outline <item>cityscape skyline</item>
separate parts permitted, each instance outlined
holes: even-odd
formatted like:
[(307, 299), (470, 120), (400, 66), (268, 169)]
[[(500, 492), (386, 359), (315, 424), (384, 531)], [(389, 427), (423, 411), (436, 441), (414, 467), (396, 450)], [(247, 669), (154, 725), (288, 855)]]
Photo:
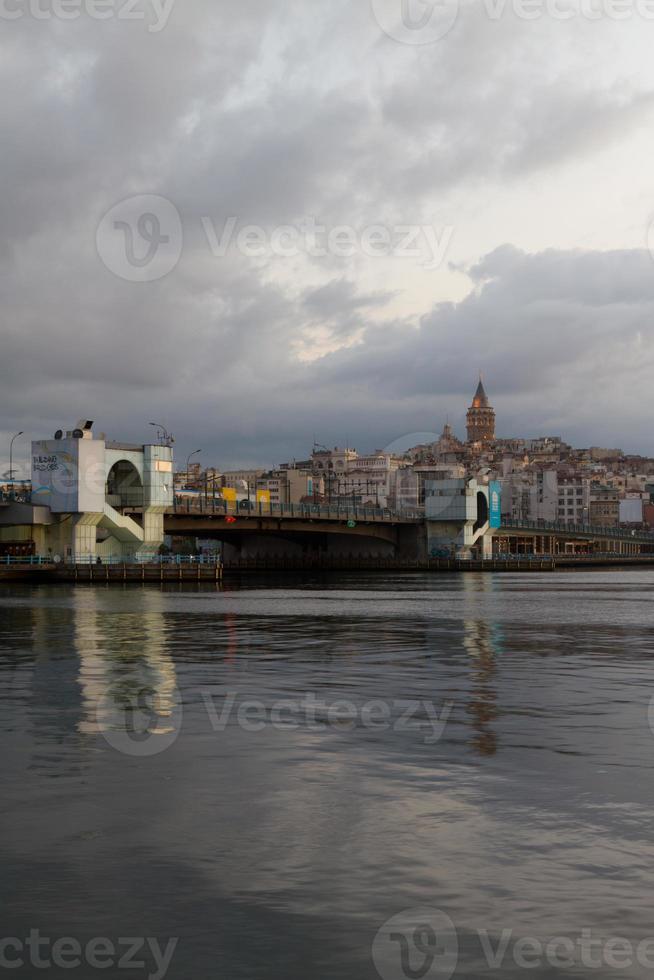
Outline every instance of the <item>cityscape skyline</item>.
[[(500, 432), (493, 429), (494, 438), (503, 441), (556, 438), (578, 450), (598, 447), (622, 450), (627, 457), (654, 458), (654, 446), (652, 453), (631, 449), (620, 440), (619, 433), (617, 439), (597, 439), (591, 442), (579, 443), (566, 437), (566, 432), (547, 430), (541, 425), (534, 430), (507, 434), (503, 430), (503, 412), (496, 413), (487, 396), (484, 384), (485, 373), (480, 370), (478, 386), (471, 402), (456, 413), (447, 412), (444, 416), (440, 429), (416, 429), (396, 436), (388, 442), (372, 443), (363, 429), (359, 437), (330, 440), (321, 439), (315, 432), (309, 441), (293, 443), (290, 437), (287, 444), (291, 452), (273, 459), (268, 451), (256, 456), (256, 448), (246, 457), (230, 457), (221, 452), (220, 442), (215, 436), (205, 441), (205, 445), (199, 449), (202, 466), (217, 467), (223, 470), (251, 467), (276, 468), (282, 458), (285, 462), (301, 458), (306, 454), (309, 445), (339, 446), (357, 450), (365, 454), (380, 452), (401, 455), (415, 447), (437, 441), (446, 426), (462, 444), (471, 441), (470, 433), (471, 410), (489, 408), (493, 418), (493, 427), (499, 415)], [(15, 443), (12, 463), (16, 478), (27, 478), (30, 468), (29, 439), (44, 437), (44, 431), (30, 434), (28, 430), (7, 434), (6, 445), (19, 434), (24, 441)], [(184, 432), (180, 435), (178, 426), (173, 426), (176, 445), (176, 459), (180, 470), (186, 454), (184, 450)], [(139, 430), (134, 426), (127, 428), (128, 437), (142, 442), (143, 429)], [(1, 451), (0, 458), (3, 462), (0, 471), (5, 478), (10, 467)], [(50, 423), (50, 427), (67, 424), (65, 419)], [(191, 435), (189, 445), (198, 441), (198, 437)], [(111, 432), (110, 426), (103, 422), (103, 427)], [(212, 454), (211, 445), (218, 447)], [(195, 456), (199, 450), (190, 450)]]

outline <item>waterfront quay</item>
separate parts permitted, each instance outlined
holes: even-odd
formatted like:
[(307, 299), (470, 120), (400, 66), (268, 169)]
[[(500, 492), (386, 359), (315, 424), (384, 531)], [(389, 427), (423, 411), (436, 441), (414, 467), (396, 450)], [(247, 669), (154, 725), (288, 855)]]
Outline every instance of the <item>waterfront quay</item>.
[(336, 572), (400, 573), (421, 572), (442, 573), (449, 572), (468, 573), (539, 572), (578, 568), (633, 568), (654, 566), (654, 554), (622, 555), (615, 553), (593, 553), (570, 554), (561, 553), (555, 556), (542, 554), (501, 554), (485, 559), (444, 558), (406, 559), (372, 557), (288, 556), (263, 556), (231, 559), (225, 562), (210, 557), (177, 556), (172, 559), (152, 562), (94, 562), (74, 561), (58, 563), (40, 557), (22, 558), (5, 557), (0, 562), (0, 582), (57, 582), (90, 585), (122, 584), (129, 585), (176, 583), (222, 583), (225, 576), (253, 573)]
[(223, 566), (219, 560), (190, 556), (175, 556), (171, 559), (148, 562), (104, 561), (78, 561), (58, 562), (40, 557), (14, 558), (7, 556), (0, 560), (0, 583), (18, 581), (51, 582), (61, 582), (85, 584), (128, 584), (194, 582), (210, 583), (223, 581)]

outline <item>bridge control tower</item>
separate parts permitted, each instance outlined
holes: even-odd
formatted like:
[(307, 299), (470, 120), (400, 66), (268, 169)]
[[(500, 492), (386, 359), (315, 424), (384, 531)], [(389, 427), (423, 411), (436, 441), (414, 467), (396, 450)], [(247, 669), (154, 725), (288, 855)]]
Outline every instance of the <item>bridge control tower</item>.
[[(35, 529), (39, 554), (54, 554), (83, 561), (101, 557), (148, 557), (156, 552), (164, 539), (163, 514), (173, 503), (173, 452), (170, 445), (135, 445), (107, 441), (103, 433), (94, 438), (92, 420), (82, 420), (69, 432), (57, 431), (52, 439), (32, 442), (32, 504), (49, 518)], [(138, 520), (126, 515), (127, 510), (138, 515)]]
[(425, 511), (428, 554), (432, 557), (446, 557), (469, 558), (473, 556), (473, 550), (478, 552), (478, 557), (489, 557), (492, 553), (492, 530), (501, 527), (501, 491), (498, 483), (480, 484), (474, 479), (448, 479), (437, 481), (426, 481), (425, 486)]

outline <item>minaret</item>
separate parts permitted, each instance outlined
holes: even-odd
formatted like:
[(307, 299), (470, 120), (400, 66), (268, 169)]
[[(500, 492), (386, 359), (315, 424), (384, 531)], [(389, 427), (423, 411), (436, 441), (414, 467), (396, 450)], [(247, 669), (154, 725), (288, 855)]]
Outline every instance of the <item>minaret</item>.
[(472, 404), (467, 413), (467, 435), (469, 443), (485, 443), (492, 442), (495, 438), (495, 411), (490, 405), (484, 388), (481, 373), (479, 383)]

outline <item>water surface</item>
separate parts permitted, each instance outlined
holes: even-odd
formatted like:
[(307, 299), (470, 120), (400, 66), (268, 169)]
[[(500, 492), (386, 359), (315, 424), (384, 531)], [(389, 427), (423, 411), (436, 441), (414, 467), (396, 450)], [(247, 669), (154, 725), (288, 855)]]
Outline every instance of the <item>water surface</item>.
[[(652, 935), (654, 741), (647, 712), (654, 689), (653, 571), (304, 577), (228, 582), (223, 590), (200, 587), (127, 587), (5, 586), (0, 593), (0, 724), (2, 732), (2, 936), (75, 937), (82, 945), (96, 937), (178, 939), (167, 978), (197, 980), (447, 977), (453, 938), (442, 923), (452, 920), (458, 952), (455, 977), (650, 976), (654, 967), (636, 961), (616, 970), (598, 945), (595, 966), (584, 965), (578, 944), (571, 964), (540, 957), (529, 971), (517, 964), (513, 944), (519, 938), (579, 940), (585, 929), (603, 943), (620, 936), (635, 947)], [(405, 929), (410, 960), (400, 963), (401, 941), (378, 933), (389, 918), (428, 906), (439, 941), (435, 958), (411, 928), (426, 925), (425, 913), (410, 913)], [(102, 970), (90, 966), (37, 970), (44, 977), (145, 977), (156, 974), (151, 957), (143, 967)], [(493, 947), (511, 930), (501, 964), (489, 966), (479, 932), (486, 930)], [(6, 975), (34, 977), (36, 968), (28, 963)]]

